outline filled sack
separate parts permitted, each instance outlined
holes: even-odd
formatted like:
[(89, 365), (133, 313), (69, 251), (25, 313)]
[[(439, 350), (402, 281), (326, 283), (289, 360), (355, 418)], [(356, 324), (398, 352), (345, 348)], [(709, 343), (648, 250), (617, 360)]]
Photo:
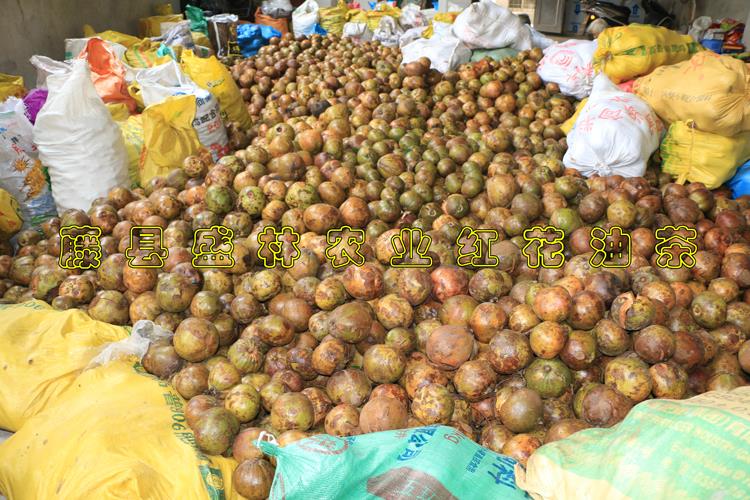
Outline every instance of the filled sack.
[(209, 91), (202, 89), (183, 73), (180, 67), (176, 62), (172, 62), (139, 72), (136, 79), (145, 106), (157, 104), (171, 96), (192, 95), (196, 97), (196, 105), (195, 116), (192, 124), (202, 145), (211, 152), (214, 161), (229, 153), (228, 138), (226, 129), (221, 119), (220, 107), (218, 101)]
[(4, 239), (9, 239), (21, 229), (23, 225), (23, 220), (21, 216), (21, 211), (17, 200), (5, 190), (0, 188), (0, 236)]
[(136, 102), (130, 95), (127, 88), (125, 68), (117, 54), (108, 45), (104, 40), (97, 38), (90, 38), (77, 58), (88, 62), (93, 82), (97, 92), (105, 103), (122, 103), (127, 107), (130, 113), (134, 113), (136, 109)]
[(748, 451), (748, 436), (750, 432), (750, 387), (742, 387), (729, 391), (713, 391), (685, 400), (651, 399), (636, 405), (619, 425), (609, 428), (595, 428), (579, 431), (566, 438), (543, 446), (535, 451), (524, 468), (516, 467), (517, 482), (536, 500), (565, 500), (573, 498), (637, 500), (646, 498), (656, 500), (722, 498), (739, 500), (747, 497), (750, 474), (750, 455)]
[(313, 34), (315, 27), (319, 20), (319, 12), (320, 8), (315, 0), (306, 0), (294, 10), (292, 14), (292, 26), (294, 34), (296, 37)]
[(452, 32), (454, 36), (460, 40), (470, 49), (492, 49), (510, 47), (520, 50), (527, 50), (532, 48), (531, 33), (518, 16), (512, 13), (509, 9), (499, 6), (491, 0), (482, 0), (477, 3), (473, 3), (459, 14), (453, 23)]
[(594, 69), (598, 72), (603, 72), (615, 83), (619, 83), (649, 74), (658, 67), (678, 63), (690, 58), (693, 54), (702, 50), (701, 46), (688, 35), (684, 35), (666, 28), (639, 24), (632, 24), (627, 26), (607, 28), (597, 38), (598, 45), (593, 57)]
[(248, 129), (252, 124), (251, 119), (241, 95), (240, 90), (228, 69), (214, 56), (206, 58), (200, 58), (191, 51), (185, 51), (182, 56), (181, 67), (185, 74), (200, 87), (208, 91), (218, 100), (222, 116), (228, 121), (238, 123), (244, 129)]
[(403, 31), (395, 19), (389, 16), (385, 16), (381, 18), (377, 28), (373, 34), (373, 40), (378, 41), (384, 46), (391, 47), (398, 47)]
[(699, 130), (729, 137), (743, 131), (750, 130), (750, 72), (744, 62), (729, 56), (716, 54), (710, 51), (704, 51), (696, 54), (690, 59), (674, 65), (662, 66), (647, 76), (635, 80), (634, 92), (647, 102), (662, 119), (670, 123), (683, 120), (693, 120)]
[(698, 130), (693, 123), (689, 122), (678, 121), (671, 124), (666, 136), (661, 144), (660, 153), (662, 160), (662, 170), (676, 177), (678, 183), (682, 184), (687, 181), (704, 183), (709, 190), (717, 188), (733, 176), (737, 168), (750, 158), (750, 132), (743, 132), (731, 137), (727, 137)]
[(402, 54), (402, 65), (416, 60), (423, 56), (429, 58), (431, 62), (431, 68), (443, 73), (451, 70), (455, 70), (459, 66), (469, 61), (471, 57), (471, 50), (459, 39), (449, 35), (443, 36), (435, 36), (429, 39), (418, 39), (401, 48)]
[(563, 159), (564, 166), (578, 170), (587, 177), (597, 174), (602, 176), (619, 175), (626, 177), (636, 177), (644, 175), (650, 155), (658, 148), (663, 130), (662, 123), (645, 102), (636, 96), (622, 91), (608, 79), (606, 75), (600, 74), (595, 79), (591, 94), (567, 138), (568, 149)]
[(588, 96), (591, 92), (594, 78), (593, 55), (597, 45), (597, 41), (569, 40), (563, 43), (552, 45), (544, 50), (544, 56), (538, 65), (537, 72), (544, 82), (556, 83), (563, 94), (582, 99)]
[(26, 94), (26, 89), (24, 85), (24, 81), (22, 76), (11, 75), (0, 73), (0, 102), (3, 101), (9, 97), (16, 97), (21, 98)]
[(136, 499), (159, 500), (229, 500), (241, 498), (233, 491), (232, 476), (236, 463), (235, 459), (218, 456), (207, 456), (197, 448), (194, 435), (186, 423), (184, 401), (169, 383), (148, 374), (136, 360), (117, 360), (85, 371), (76, 377), (70, 387), (50, 402), (46, 410), (31, 418), (12, 436), (0, 446), (0, 491), (13, 500), (32, 500), (58, 498)]
[(88, 211), (94, 199), (107, 195), (112, 188), (129, 185), (127, 153), (120, 131), (97, 92), (92, 82), (87, 62), (83, 60), (74, 60), (71, 64), (72, 69), (68, 74), (50, 75), (47, 80), (49, 93), (46, 104), (40, 111), (33, 129), (33, 139), (38, 148), (40, 161), (48, 168), (52, 189), (52, 194), (59, 213), (72, 208)]
[(0, 428), (16, 432), (30, 418), (42, 412), (62, 393), (72, 386), (76, 378), (107, 343), (120, 341), (128, 336), (128, 329), (95, 320), (83, 311), (76, 309), (57, 311), (43, 301), (34, 300), (16, 304), (0, 304), (0, 321), (4, 326), (0, 331), (0, 366), (5, 367), (0, 372)]
[[(18, 202), (22, 219), (27, 227), (36, 227), (49, 218), (57, 215), (54, 202), (42, 163), (39, 158), (38, 151), (33, 139), (33, 126), (26, 115), (26, 109), (23, 101), (15, 97), (11, 97), (0, 104), (0, 187), (6, 191)], [(7, 216), (12, 218), (15, 212), (8, 212)]]
[(451, 427), (433, 425), (421, 427), (364, 434), (345, 438), (327, 435), (315, 435), (281, 447), (261, 437), (259, 444), (260, 450), (276, 459), (277, 466), (269, 498), (275, 500), (299, 498), (332, 499), (336, 498), (357, 499), (371, 498), (396, 499), (466, 499), (481, 500), (488, 499), (521, 500), (529, 498), (515, 483), (514, 471), (517, 461), (484, 448)]

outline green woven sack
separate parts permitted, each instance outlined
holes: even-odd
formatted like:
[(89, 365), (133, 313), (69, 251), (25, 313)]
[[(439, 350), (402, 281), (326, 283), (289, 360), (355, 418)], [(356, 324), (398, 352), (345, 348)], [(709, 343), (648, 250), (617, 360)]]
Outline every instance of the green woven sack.
[(388, 431), (343, 438), (326, 435), (314, 435), (281, 448), (270, 442), (261, 440), (259, 446), (263, 452), (276, 457), (277, 463), (276, 472), (269, 499), (274, 500), (316, 499), (359, 500), (383, 498), (387, 499), (478, 500), (519, 500), (528, 498), (524, 491), (516, 487), (514, 469), (517, 462), (511, 458), (497, 454), (475, 443), (453, 428), (445, 426), (429, 426), (402, 430)]

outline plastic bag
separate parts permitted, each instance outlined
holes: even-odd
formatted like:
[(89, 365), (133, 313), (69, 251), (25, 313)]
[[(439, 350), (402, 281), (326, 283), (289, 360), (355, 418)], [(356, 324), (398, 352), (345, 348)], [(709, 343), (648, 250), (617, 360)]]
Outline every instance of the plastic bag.
[(725, 184), (731, 188), (734, 199), (746, 195), (750, 195), (750, 161), (749, 161), (739, 167), (733, 177)]
[(188, 20), (179, 23), (169, 30), (162, 38), (162, 43), (169, 47), (181, 47), (185, 49), (193, 49), (195, 45)]
[(98, 366), (103, 366), (118, 360), (126, 360), (131, 357), (135, 357), (140, 362), (146, 354), (151, 344), (170, 340), (174, 335), (172, 332), (161, 327), (149, 320), (139, 320), (133, 326), (130, 335), (121, 340), (105, 344), (97, 355), (93, 357), (85, 367), (86, 370), (94, 368)]
[(113, 51), (108, 47), (106, 42), (97, 38), (91, 38), (82, 52), (78, 55), (78, 59), (85, 59), (88, 63), (94, 85), (98, 94), (105, 103), (123, 103), (131, 113), (136, 111), (136, 103), (128, 92), (125, 80), (125, 68)]
[(42, 164), (38, 157), (38, 152), (33, 140), (33, 126), (27, 117), (24, 102), (16, 97), (10, 97), (0, 105), (0, 186), (7, 191), (20, 205), (22, 217), (28, 227), (36, 227), (50, 217), (57, 216), (54, 202)]
[(4, 325), (0, 332), (0, 366), (6, 367), (0, 373), (0, 428), (16, 431), (30, 418), (46, 409), (50, 402), (73, 385), (74, 380), (105, 343), (120, 341), (129, 335), (125, 328), (93, 320), (83, 311), (76, 309), (57, 311), (42, 301), (34, 300), (18, 304), (0, 305), (0, 321)]
[(127, 169), (127, 155), (121, 134), (93, 85), (86, 61), (74, 60), (70, 74), (48, 76), (49, 95), (46, 103), (39, 113), (33, 131), (34, 141), (37, 145), (41, 161), (48, 169), (51, 180), (52, 193), (59, 213), (71, 208), (87, 211), (93, 200), (106, 195), (113, 187), (129, 185)]
[(240, 24), (237, 28), (238, 43), (243, 57), (249, 58), (256, 54), (260, 48), (268, 44), (271, 38), (276, 37), (280, 37), (281, 33), (273, 27), (269, 26), (254, 24)]
[(190, 51), (185, 51), (182, 56), (181, 67), (187, 76), (200, 87), (208, 91), (218, 100), (222, 116), (232, 122), (238, 122), (243, 129), (249, 129), (252, 123), (239, 89), (226, 66), (221, 63), (214, 55), (208, 58), (200, 58)]
[(709, 190), (717, 188), (733, 176), (737, 168), (750, 158), (750, 132), (743, 132), (731, 138), (697, 130), (688, 122), (679, 121), (671, 124), (661, 146), (662, 170), (676, 177), (678, 183), (682, 184), (687, 181), (704, 183)]
[(9, 239), (22, 228), (23, 224), (20, 208), (16, 199), (5, 190), (0, 188), (0, 235), (5, 239)]
[(479, 61), (487, 57), (499, 61), (509, 57), (514, 57), (520, 52), (515, 49), (509, 48), (504, 48), (500, 49), (479, 49), (472, 51), (472, 55), (470, 61), (475, 62)]
[(747, 498), (747, 479), (750, 475), (750, 456), (747, 452), (747, 434), (750, 429), (750, 387), (741, 387), (730, 391), (711, 391), (686, 400), (651, 399), (636, 405), (621, 423), (614, 427), (582, 430), (566, 438), (540, 447), (529, 459), (525, 469), (516, 466), (517, 483), (536, 499), (559, 500), (574, 498), (609, 499), (636, 499), (665, 500), (672, 499)]
[(287, 18), (292, 14), (295, 9), (294, 8), (289, 0), (264, 0), (261, 5), (261, 11), (264, 15), (276, 18)]
[(240, 498), (233, 490), (231, 476), (236, 463), (232, 458), (208, 457), (197, 449), (194, 435), (185, 423), (184, 402), (168, 383), (147, 374), (140, 364), (134, 362), (116, 361), (110, 364), (83, 372), (71, 387), (49, 404), (47, 410), (29, 419), (27, 424), (0, 446), (0, 490), (13, 500), (29, 500), (58, 498), (219, 500)]
[(742, 131), (750, 130), (750, 73), (743, 62), (729, 56), (720, 56), (707, 50), (694, 55), (691, 59), (675, 65), (659, 67), (648, 76), (636, 80), (634, 87), (635, 93), (647, 102), (661, 118), (670, 123), (683, 120), (693, 120), (699, 130), (727, 136), (734, 135)]
[(128, 160), (128, 173), (131, 183), (131, 187), (136, 187), (140, 185), (138, 169), (144, 142), (144, 136), (142, 118), (140, 114), (130, 115), (127, 109), (121, 104), (109, 104), (107, 107), (113, 119), (120, 129), (124, 142)]
[(192, 124), (202, 145), (211, 152), (213, 160), (217, 160), (228, 153), (228, 139), (225, 127), (221, 119), (219, 103), (211, 93), (199, 87), (184, 74), (177, 63), (173, 61), (167, 64), (141, 71), (136, 78), (144, 104), (148, 106), (162, 102), (168, 97), (182, 95), (194, 95), (196, 99), (195, 117)]
[(486, 499), (521, 500), (529, 497), (515, 485), (514, 468), (517, 462), (512, 458), (500, 455), (480, 446), (451, 427), (434, 425), (422, 427), (365, 434), (344, 438), (326, 435), (316, 435), (281, 447), (262, 438), (258, 444), (262, 451), (276, 458), (277, 467), (269, 499), (274, 500), (285, 498), (348, 499), (381, 498), (388, 499), (423, 498), (452, 500), (459, 499), (481, 500)]
[(431, 61), (431, 68), (443, 73), (455, 69), (462, 64), (468, 62), (471, 57), (471, 50), (457, 38), (448, 35), (439, 37), (433, 37), (429, 39), (419, 39), (401, 48), (403, 58), (402, 65), (416, 60), (423, 56), (428, 57)]
[(23, 77), (19, 76), (11, 75), (0, 73), (0, 103), (9, 97), (15, 97), (22, 98), (26, 92)]
[(591, 92), (594, 78), (593, 55), (597, 45), (597, 41), (569, 40), (562, 43), (554, 45), (544, 50), (544, 55), (539, 64), (537, 72), (544, 82), (550, 82), (558, 84), (562, 93), (582, 99), (588, 96)]
[(71, 70), (71, 66), (69, 62), (63, 62), (57, 61), (45, 56), (35, 55), (30, 58), (31, 64), (36, 68), (37, 72), (36, 85), (38, 89), (47, 89), (47, 78), (51, 75), (55, 74), (60, 75), (64, 75), (69, 74)]
[(552, 46), (556, 44), (557, 42), (531, 27), (526, 24), (526, 27), (530, 32), (532, 47), (536, 47), (540, 48), (545, 49)]
[(619, 175), (626, 177), (635, 177), (644, 175), (649, 157), (658, 148), (663, 129), (661, 121), (651, 110), (648, 105), (635, 95), (623, 92), (604, 75), (600, 74), (595, 79), (591, 95), (576, 121), (573, 129), (567, 137), (568, 149), (563, 159), (565, 167), (577, 169), (587, 177), (597, 174), (602, 176)]
[(349, 16), (349, 10), (345, 1), (339, 0), (336, 6), (327, 8), (321, 8), (319, 11), (319, 21), (322, 27), (329, 33), (339, 35), (343, 35), (343, 30)]
[(688, 35), (690, 35), (695, 41), (700, 43), (703, 39), (706, 31), (711, 25), (714, 22), (710, 16), (700, 16), (695, 19), (692, 24), (690, 29), (688, 31)]
[(32, 89), (23, 99), (25, 110), (25, 114), (33, 126), (34, 122), (35, 124), (36, 117), (39, 111), (43, 106), (46, 101), (48, 93), (47, 89)]
[(208, 18), (209, 39), (216, 55), (220, 57), (228, 56), (238, 51), (236, 45), (237, 39), (237, 26), (238, 16), (231, 14), (219, 14)]
[(161, 102), (147, 107), (142, 114), (144, 133), (144, 146), (139, 167), (139, 181), (144, 184), (154, 177), (164, 176), (175, 167), (180, 165), (187, 156), (196, 155), (202, 151), (202, 147), (195, 129), (192, 124), (196, 113), (196, 97), (192, 95), (182, 95), (168, 98)]
[(168, 56), (158, 56), (159, 42), (153, 42), (149, 39), (145, 39), (130, 47), (126, 52), (123, 59), (126, 64), (133, 68), (147, 68), (166, 63), (172, 59)]
[(175, 14), (171, 15), (153, 16), (142, 18), (139, 21), (139, 35), (142, 37), (158, 37), (164, 34), (176, 24), (184, 20), (182, 14)]
[(429, 28), (426, 26), (421, 26), (406, 30), (399, 39), (399, 46), (403, 47), (404, 46), (422, 37), (424, 31)]
[(311, 35), (315, 26), (319, 20), (319, 6), (315, 0), (306, 0), (293, 11), (292, 16), (292, 26), (295, 36)]
[(190, 23), (190, 29), (192, 32), (196, 32), (203, 33), (204, 35), (208, 35), (207, 22), (203, 13), (203, 10), (198, 7), (191, 5), (187, 5), (185, 8), (185, 16)]
[(369, 41), (371, 41), (374, 33), (368, 28), (367, 23), (348, 22), (344, 24), (342, 37), (351, 39), (358, 43)]
[(425, 15), (424, 15), (417, 4), (408, 4), (401, 9), (401, 15), (398, 21), (401, 27), (405, 30), (420, 27), (425, 27), (428, 25), (428, 21)]
[(257, 24), (266, 25), (272, 27), (281, 33), (284, 34), (289, 32), (288, 21), (286, 18), (276, 18), (269, 16), (267, 16), (262, 13), (260, 8), (258, 8), (255, 13), (254, 19)]
[(695, 53), (702, 50), (701, 46), (690, 37), (665, 28), (646, 25), (632, 24), (628, 26), (608, 28), (601, 33), (598, 38), (598, 46), (593, 58), (595, 71), (603, 72), (615, 83), (620, 83), (650, 73), (659, 66), (674, 64), (690, 58)]
[(391, 47), (395, 47), (399, 45), (399, 41), (403, 31), (398, 24), (395, 19), (389, 16), (385, 16), (380, 19), (378, 27), (373, 34), (373, 40), (378, 41), (384, 46)]
[(524, 29), (525, 25), (520, 18), (507, 9), (496, 4), (491, 0), (482, 0), (477, 3), (473, 3), (458, 15), (455, 19), (452, 30), (453, 35), (471, 49), (483, 48), (488, 49), (511, 47), (519, 50), (527, 50), (532, 48), (531, 33), (529, 29)]

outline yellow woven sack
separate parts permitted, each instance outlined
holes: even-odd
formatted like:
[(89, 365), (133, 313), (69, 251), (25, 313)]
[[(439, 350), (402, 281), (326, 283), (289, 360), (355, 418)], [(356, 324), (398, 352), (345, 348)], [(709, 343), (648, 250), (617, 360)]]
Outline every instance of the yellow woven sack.
[(86, 371), (76, 378), (74, 384), (43, 412), (32, 418), (15, 434), (0, 446), (0, 491), (13, 500), (68, 499), (219, 500), (241, 498), (233, 492), (231, 477), (237, 462), (230, 458), (208, 457), (196, 448), (194, 435), (186, 424), (183, 399), (165, 382), (146, 374), (140, 364), (133, 361), (115, 361)]
[(210, 41), (207, 35), (202, 32), (191, 31), (191, 35), (194, 43), (199, 46), (206, 47), (211, 47)]
[[(350, 12), (345, 1), (340, 0), (337, 5), (332, 7), (319, 9), (319, 24), (329, 33), (335, 34), (340, 36), (343, 32), (343, 25), (347, 22), (347, 18), (350, 16)], [(356, 11), (352, 11), (351, 12), (356, 13)]]
[(565, 135), (567, 136), (572, 130), (581, 112), (588, 100), (588, 98), (584, 98), (578, 105), (573, 116), (572, 116), (561, 125), (560, 124), (560, 128)]
[(434, 33), (433, 22), (440, 22), (449, 24), (453, 24), (456, 18), (461, 12), (439, 12), (431, 19), (428, 26), (422, 34), (422, 38), (431, 38)]
[(634, 92), (645, 100), (661, 118), (669, 123), (682, 120), (693, 120), (699, 130), (727, 136), (731, 136), (745, 130), (750, 130), (750, 73), (743, 62), (730, 56), (722, 56), (710, 51), (703, 51), (696, 54), (690, 59), (674, 65), (662, 66), (649, 75), (637, 80), (634, 85)]
[(167, 63), (172, 60), (169, 55), (161, 56), (158, 55), (159, 43), (150, 41), (150, 39), (146, 38), (131, 46), (125, 53), (124, 58), (125, 63), (134, 68), (147, 68)]
[(140, 38), (130, 35), (111, 30), (109, 30), (99, 33), (97, 33), (91, 25), (86, 24), (83, 28), (84, 37), (86, 38), (97, 37), (107, 41), (114, 42), (129, 48), (142, 41)]
[[(106, 343), (120, 341), (129, 335), (125, 328), (93, 320), (83, 311), (76, 309), (58, 312), (42, 301), (30, 301), (18, 304), (0, 306), (0, 365), (0, 428), (16, 431), (30, 418), (43, 411), (62, 393), (72, 386), (76, 378)], [(9, 492), (0, 486), (0, 491)]]
[(21, 98), (26, 94), (26, 90), (24, 86), (24, 81), (22, 76), (18, 76), (0, 73), (0, 103), (9, 97), (16, 97)]
[(142, 37), (158, 37), (165, 33), (173, 24), (178, 23), (184, 20), (182, 14), (175, 14), (171, 15), (158, 15), (139, 19), (139, 35)]
[(9, 193), (3, 189), (0, 189), (0, 237), (9, 238), (20, 230), (23, 224), (23, 221), (20, 214), (20, 208), (16, 199)]
[(215, 56), (200, 58), (191, 51), (186, 49), (182, 54), (181, 66), (183, 70), (197, 85), (211, 93), (218, 100), (223, 118), (227, 121), (238, 122), (243, 129), (251, 128), (252, 123), (239, 89), (226, 66), (221, 63)]
[(661, 27), (637, 24), (627, 26), (608, 28), (601, 33), (598, 38), (598, 46), (593, 57), (594, 68), (597, 72), (602, 71), (616, 84), (650, 73), (659, 66), (674, 64), (690, 58), (693, 54), (702, 50), (701, 46), (688, 35), (682, 35), (674, 31)]
[(385, 3), (381, 3), (377, 5), (375, 10), (365, 11), (367, 18), (367, 24), (369, 29), (374, 32), (377, 29), (381, 19), (385, 16), (389, 16), (397, 20), (401, 17), (401, 10), (397, 7), (393, 7)]
[(694, 124), (687, 122), (680, 121), (672, 123), (661, 146), (662, 170), (676, 177), (678, 183), (682, 184), (687, 181), (694, 182), (702, 182), (709, 189), (716, 189), (733, 176), (737, 168), (750, 158), (750, 132), (744, 132), (732, 137), (727, 137), (700, 131), (694, 128)]
[(159, 103), (146, 107), (142, 114), (144, 141), (140, 162), (138, 178), (143, 185), (154, 177), (164, 176), (171, 170), (180, 166), (187, 156), (200, 154), (202, 147), (195, 129), (192, 124), (196, 109), (195, 95), (172, 96)]
[[(142, 115), (138, 114), (134, 115), (129, 114), (126, 106), (120, 102), (115, 104), (106, 104), (114, 120), (120, 128), (123, 138), (128, 157), (128, 171), (131, 182), (131, 186), (135, 187), (139, 185), (139, 165), (144, 143), (144, 135)], [(136, 95), (140, 96), (140, 92)]]

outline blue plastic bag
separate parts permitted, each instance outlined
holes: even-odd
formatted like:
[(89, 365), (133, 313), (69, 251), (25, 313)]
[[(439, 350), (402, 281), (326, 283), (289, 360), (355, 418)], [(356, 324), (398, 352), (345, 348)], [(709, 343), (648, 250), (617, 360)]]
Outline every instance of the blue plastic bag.
[(328, 32), (318, 23), (316, 23), (313, 28), (312, 32), (309, 34), (327, 35)]
[(335, 499), (339, 500), (416, 499), (449, 500), (529, 500), (528, 495), (515, 484), (515, 460), (482, 447), (451, 427), (434, 425), (424, 427), (365, 434), (344, 438), (327, 435), (317, 435), (294, 442), (282, 448), (261, 438), (259, 444), (261, 451), (276, 458), (277, 465), (269, 499), (274, 500)]
[(271, 26), (254, 24), (242, 24), (237, 26), (237, 38), (239, 47), (243, 57), (250, 57), (256, 54), (261, 47), (267, 45), (272, 37), (280, 37), (281, 33)]
[(738, 168), (735, 174), (726, 184), (731, 188), (734, 198), (738, 198), (744, 195), (750, 195), (750, 160)]

